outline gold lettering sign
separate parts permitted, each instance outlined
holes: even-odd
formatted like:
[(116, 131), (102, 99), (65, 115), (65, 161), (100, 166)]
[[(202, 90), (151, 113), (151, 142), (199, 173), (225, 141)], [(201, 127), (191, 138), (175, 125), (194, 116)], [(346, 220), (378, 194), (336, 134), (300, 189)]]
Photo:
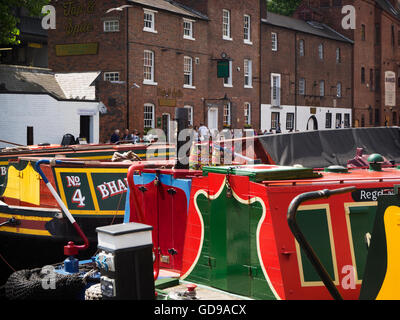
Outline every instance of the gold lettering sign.
[(182, 91), (178, 89), (178, 90), (174, 88), (175, 89), (169, 89), (157, 88), (157, 96), (162, 97), (180, 98), (184, 97)]
[(160, 98), (159, 101), (159, 106), (174, 107), (176, 107), (176, 99), (172, 99)]
[(81, 44), (67, 44), (57, 45), (55, 46), (56, 50), (56, 56), (65, 56), (86, 55), (93, 55), (97, 54), (98, 50), (98, 43), (85, 43)]
[[(89, 0), (81, 2), (71, 1), (65, 1), (63, 4), (64, 13), (64, 17), (67, 17), (68, 19), (64, 27), (65, 32), (67, 36), (75, 36), (93, 31), (94, 27), (93, 23), (86, 22), (81, 20), (86, 16), (94, 14), (95, 8), (95, 0)], [(78, 24), (72, 19), (80, 17)]]

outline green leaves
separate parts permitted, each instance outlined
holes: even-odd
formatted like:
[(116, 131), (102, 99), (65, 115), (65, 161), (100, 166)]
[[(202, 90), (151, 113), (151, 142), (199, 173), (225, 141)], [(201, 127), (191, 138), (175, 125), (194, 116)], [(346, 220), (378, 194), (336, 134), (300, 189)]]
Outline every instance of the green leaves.
[(267, 2), (267, 7), (268, 11), (279, 14), (287, 16), (291, 16), (297, 8), (301, 2), (301, 0), (266, 0)]
[(26, 8), (30, 15), (36, 17), (42, 17), (41, 11), (43, 6), (49, 4), (50, 0), (0, 0), (0, 46), (5, 45), (17, 45), (21, 42), (18, 38), (20, 34), (18, 27), (19, 20), (16, 16), (17, 8)]

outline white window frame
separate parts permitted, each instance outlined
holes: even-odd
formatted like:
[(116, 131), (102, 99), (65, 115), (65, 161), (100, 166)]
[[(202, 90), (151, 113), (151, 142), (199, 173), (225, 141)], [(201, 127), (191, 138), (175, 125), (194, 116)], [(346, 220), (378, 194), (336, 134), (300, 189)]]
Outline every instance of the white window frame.
[[(273, 73), (271, 73), (271, 105), (276, 106), (280, 106), (281, 100), (281, 74)], [(277, 86), (274, 86), (274, 79), (278, 79), (276, 81)]]
[(324, 80), (320, 80), (319, 83), (319, 91), (320, 97), (324, 97), (325, 95), (325, 82)]
[(337, 92), (336, 96), (338, 97), (336, 98), (341, 98), (342, 96), (342, 86), (341, 82), (338, 82), (336, 88)]
[(233, 74), (232, 76), (233, 65), (232, 60), (229, 60), (229, 77), (223, 79), (224, 87), (233, 87)]
[(304, 57), (305, 55), (305, 41), (304, 39), (300, 39), (299, 44), (299, 56)]
[(119, 32), (120, 30), (119, 20), (117, 19), (110, 20), (112, 19), (108, 20), (105, 20), (103, 23), (103, 31), (106, 32)]
[(291, 112), (287, 112), (289, 113), (286, 113), (286, 130), (294, 130), (294, 125), (295, 113)]
[[(144, 13), (143, 16), (143, 20), (144, 24), (143, 31), (147, 32), (158, 33), (155, 28), (155, 15), (157, 12), (158, 11), (143, 8)], [(149, 17), (151, 17), (151, 20), (146, 20), (146, 15)], [(150, 23), (150, 26), (146, 26), (146, 22)]]
[(228, 102), (224, 104), (223, 109), (223, 125), (226, 126), (230, 126), (231, 124), (231, 104), (232, 103)]
[(244, 16), (244, 43), (252, 45), (253, 44), (251, 40), (251, 16), (246, 14)]
[(324, 47), (322, 43), (321, 42), (318, 46), (318, 55), (320, 60), (323, 60), (324, 58)]
[(244, 116), (245, 124), (247, 125), (251, 125), (251, 104), (249, 102), (245, 102), (244, 105)]
[(275, 32), (271, 32), (271, 50), (274, 51), (278, 51), (278, 34)]
[(120, 79), (120, 73), (118, 72), (104, 72), (104, 81), (115, 82), (115, 81), (119, 81)]
[[(154, 80), (154, 75), (155, 55), (153, 51), (149, 50), (144, 50), (143, 70), (143, 84), (152, 85), (157, 85), (157, 84)], [(150, 68), (150, 72), (147, 71), (146, 68)], [(150, 57), (145, 55), (150, 53)], [(146, 75), (150, 75), (150, 78), (146, 77)], [(146, 63), (149, 61), (150, 59), (150, 63)]]
[(304, 78), (300, 78), (299, 81), (299, 95), (305, 95), (306, 93), (306, 80)]
[[(144, 103), (144, 128), (155, 128), (155, 108), (154, 104), (150, 103), (146, 103), (145, 105)], [(147, 118), (146, 115), (151, 115), (151, 118)], [(151, 108), (151, 111), (145, 109), (147, 108)]]
[(231, 35), (231, 14), (230, 10), (226, 9), (223, 9), (222, 20), (222, 31), (223, 39), (231, 41), (232, 40)]
[(187, 108), (189, 110), (188, 115), (188, 125), (193, 126), (193, 106), (187, 105), (185, 105), (184, 108)]
[[(194, 22), (196, 21), (184, 18), (183, 19), (183, 38), (186, 39), (191, 40), (195, 40), (194, 35), (193, 37), (194, 31)], [(189, 34), (185, 34), (186, 30), (190, 31), (189, 32)], [(189, 28), (185, 27), (188, 26), (189, 26)]]
[[(245, 59), (244, 62), (244, 87), (247, 88), (253, 88), (252, 83), (252, 60), (248, 59)], [(246, 85), (246, 78), (248, 83)]]
[[(183, 87), (186, 88), (194, 89), (196, 87), (194, 86), (193, 85), (193, 58), (188, 56), (184, 56), (184, 83)], [(189, 83), (185, 83), (186, 79), (185, 75), (186, 76), (190, 76), (187, 78), (189, 79)]]
[(338, 46), (338, 48), (336, 48), (336, 63), (341, 63), (341, 50)]

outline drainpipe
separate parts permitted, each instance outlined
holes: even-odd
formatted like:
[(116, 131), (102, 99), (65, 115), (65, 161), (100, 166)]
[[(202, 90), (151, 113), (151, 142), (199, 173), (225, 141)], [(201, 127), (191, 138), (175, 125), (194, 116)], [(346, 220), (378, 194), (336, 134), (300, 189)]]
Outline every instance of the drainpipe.
[(294, 96), (295, 100), (294, 101), (295, 106), (295, 110), (294, 129), (295, 133), (297, 130), (297, 81), (298, 83), (297, 74), (297, 30), (294, 35), (294, 42), (295, 46), (294, 50), (295, 54), (295, 79), (294, 92), (295, 90)]
[(126, 10), (126, 60), (126, 103), (127, 107), (126, 114), (127, 119), (126, 120), (126, 128), (129, 129), (130, 127), (129, 122), (130, 110), (130, 105), (129, 84), (129, 7), (127, 7)]

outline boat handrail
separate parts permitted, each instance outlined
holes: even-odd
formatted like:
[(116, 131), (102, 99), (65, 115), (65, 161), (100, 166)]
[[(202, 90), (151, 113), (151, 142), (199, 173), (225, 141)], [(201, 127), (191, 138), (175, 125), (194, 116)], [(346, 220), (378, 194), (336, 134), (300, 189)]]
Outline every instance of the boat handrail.
[(318, 274), (331, 295), (336, 300), (343, 300), (343, 299), (330, 276), (324, 267), (311, 246), (306, 239), (301, 231), (296, 219), (297, 210), (302, 203), (309, 200), (322, 199), (328, 198), (333, 195), (341, 194), (355, 191), (356, 187), (352, 186), (343, 188), (331, 190), (327, 189), (303, 193), (295, 197), (291, 202), (288, 208), (287, 217), (287, 222), (292, 233), (303, 250)]

